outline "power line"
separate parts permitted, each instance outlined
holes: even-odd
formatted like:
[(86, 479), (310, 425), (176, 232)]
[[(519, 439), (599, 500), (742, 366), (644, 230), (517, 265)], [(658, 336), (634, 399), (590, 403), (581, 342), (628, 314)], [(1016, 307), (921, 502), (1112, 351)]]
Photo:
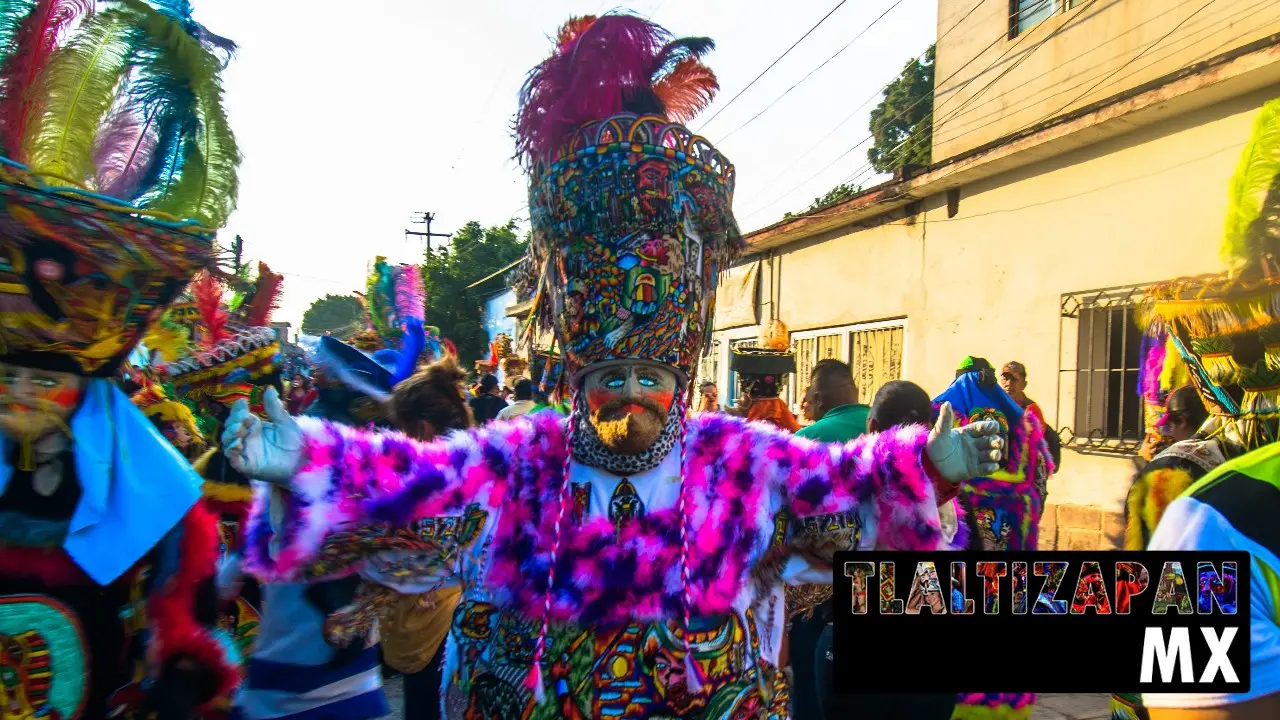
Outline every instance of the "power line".
[[(984, 69), (963, 82), (953, 92), (958, 94), (1004, 59), (1011, 51), (1015, 50), (1029, 34), (1023, 33), (1015, 43), (1004, 51)], [(990, 44), (977, 53), (943, 80), (935, 83), (935, 87), (942, 87), (970, 65), (981, 57), (990, 49), (1007, 38), (1008, 31), (1004, 30)], [(766, 205), (759, 208), (748, 217), (756, 215), (781, 201), (836, 163), (832, 162), (817, 172), (807, 177), (795, 186)], [(874, 139), (874, 133), (871, 133), (836, 158), (841, 159), (868, 142)], [(908, 113), (927, 98), (921, 97), (897, 114), (899, 118)], [(1053, 33), (1026, 52), (1032, 53), (1050, 39)], [(915, 133), (912, 133), (889, 152), (898, 149), (911, 139)], [(886, 90), (897, 78), (892, 80), (873, 96), (872, 99)], [(1006, 21), (1026, 11), (1021, 9), (1006, 17)], [(1094, 4), (1098, 0), (1089, 0), (1088, 5), (1083, 6), (1082, 10)], [(854, 178), (850, 176), (841, 184), (848, 184)], [(1055, 30), (1055, 34), (1066, 26), (1064, 25)], [(861, 168), (853, 173), (857, 175), (861, 172)], [(945, 105), (946, 99), (938, 106)], [(929, 94), (928, 99), (932, 100), (933, 96)], [(959, 26), (958, 22), (952, 30)], [(976, 5), (970, 12), (976, 9)]]
[[(1126, 66), (1131, 64), (1172, 35), (1183, 25), (1196, 15), (1204, 10), (1216, 0), (1209, 0), (1206, 4), (1184, 19), (1174, 28), (1140, 52), (1119, 68), (1118, 68), (1101, 81), (1097, 83), (1085, 93), (1077, 97), (1057, 110), (1044, 116), (1041, 118), (1022, 127), (1018, 130), (1008, 135), (1006, 139), (992, 147), (993, 150), (1003, 146), (1015, 140), (1021, 133), (1030, 128), (1049, 118), (1059, 114), (1081, 99), (1091, 93), (1105, 81), (1116, 74)], [(1259, 27), (1265, 26), (1272, 21), (1268, 20), (1256, 26), (1248, 32), (1219, 44), (1215, 49), (1220, 49), (1236, 39), (1248, 34)], [(1204, 159), (1210, 156), (1204, 156), (1188, 163)], [(1036, 205), (1045, 203), (1037, 203), (1023, 207), (1032, 207)], [(1188, 67), (1195, 64), (1194, 62), (1183, 68)], [(1235, 147), (1239, 144), (1235, 144), (1230, 147)], [(1223, 151), (1220, 150), (1210, 155)], [(1010, 211), (1023, 208), (1015, 208)], [(994, 214), (994, 212), (982, 214)]]
[[(775, 185), (781, 177), (785, 176), (792, 169), (802, 160), (810, 154), (829, 138), (841, 127), (851, 120), (858, 112), (888, 89), (894, 80), (891, 80), (876, 91), (859, 105), (820, 139), (812, 145), (786, 168), (783, 172), (774, 176), (774, 180), (757, 193), (757, 196), (763, 195)], [(930, 46), (933, 47), (944, 39), (964, 23), (986, 0), (977, 0), (973, 6), (955, 23), (941, 36)], [(914, 59), (918, 62), (922, 60), (928, 54), (929, 49), (924, 50)], [(857, 148), (859, 146), (855, 146), (844, 153), (842, 157)], [(799, 187), (798, 186), (787, 193), (788, 195)], [(967, 63), (959, 69), (962, 70), (970, 63)], [(802, 182), (807, 182), (808, 179), (812, 179), (812, 175), (811, 177)], [(951, 77), (954, 77), (954, 72)]]
[[(996, 145), (992, 149), (1000, 147), (1009, 142), (1020, 133), (1045, 121), (1061, 113), (1078, 101), (1093, 92), (1107, 80), (1145, 55), (1150, 51), (1161, 44), (1179, 30), (1184, 25), (1210, 5), (1217, 0), (1209, 0), (1206, 4), (1197, 9), (1181, 21), (1173, 28), (1106, 76), (1083, 93), (1057, 109), (1035, 120), (1024, 125), (1009, 135), (1009, 139)], [(953, 140), (957, 138), (976, 131), (993, 123), (998, 122), (1000, 118), (997, 119), (951, 138)], [(871, 169), (868, 163), (854, 173), (860, 176), (866, 175), (866, 170)], [(913, 136), (923, 129), (918, 129), (897, 145), (894, 149), (901, 147)], [(1235, 38), (1218, 45), (1216, 49), (1220, 49)], [(942, 123), (954, 117), (954, 113), (944, 118)], [(1190, 0), (1183, 0), (1177, 7), (1187, 4)], [(852, 181), (853, 175), (846, 182)], [(998, 81), (998, 76), (993, 82)], [(1001, 96), (1010, 92), (1006, 91)], [(1065, 25), (1057, 29), (1061, 30)], [(1007, 74), (1007, 70), (1001, 77)], [(1102, 46), (1098, 45), (1094, 49)], [(1033, 52), (1034, 48), (1029, 52)]]
[(698, 134), (713, 121), (726, 109), (731, 105), (793, 50), (821, 25), (842, 6), (848, 1), (841, 0), (812, 27), (750, 82), (729, 100), (726, 104), (722, 106), (706, 121), (700, 127)]
[(749, 125), (774, 106), (793, 90), (849, 48), (859, 39), (890, 12), (905, 0), (896, 0), (874, 20), (845, 45), (789, 87), (749, 119), (728, 133), (719, 138), (720, 142), (724, 142), (729, 137)]
[[(937, 107), (932, 111), (929, 126), (931, 133), (933, 128), (953, 118), (974, 100), (985, 92), (1031, 57), (1039, 49), (1075, 23), (1065, 23), (1055, 28), (1020, 57), (979, 90), (970, 96), (958, 107), (949, 112), (940, 121), (936, 117)], [(844, 180), (844, 184), (855, 183), (875, 175), (875, 167), (869, 161), (856, 169)], [(1020, 44), (1021, 39), (1029, 36), (1025, 32), (1017, 42), (1003, 53), (984, 70), (955, 91), (958, 95), (971, 82), (991, 69)], [(918, 139), (925, 128), (922, 124), (885, 153), (892, 153), (901, 148), (914, 139)], [(1082, 19), (1086, 11), (1099, 1), (1090, 0), (1087, 4), (1081, 7), (1076, 19)], [(923, 101), (922, 97), (911, 105), (913, 107)], [(1100, 42), (1094, 49), (1102, 47)], [(1008, 94), (1010, 90), (1000, 95)]]
[[(1007, 118), (1015, 112), (1068, 93), (1088, 83), (1090, 78), (1069, 87), (1063, 88), (1056, 84), (1050, 84), (1041, 90), (1027, 95), (1019, 102), (998, 108), (965, 123), (948, 123), (947, 129), (956, 128), (969, 128), (941, 140), (935, 135), (935, 142), (949, 142)], [(1200, 29), (1196, 33), (1213, 32), (1218, 25), (1224, 24), (1231, 25), (1236, 17), (1252, 12), (1258, 7), (1271, 5), (1274, 0), (1260, 0), (1260, 2), (1242, 9), (1231, 15), (1221, 18), (1212, 24)], [(1146, 25), (1166, 18), (1162, 13), (1132, 27), (1124, 33), (1108, 40), (1104, 45), (1120, 41), (1126, 35), (1136, 32)], [(1058, 63), (1059, 67), (1072, 63), (1100, 48), (1100, 45), (1078, 54), (1070, 59)], [(1123, 56), (1127, 52), (1122, 51), (1095, 64), (1104, 64)], [(1057, 89), (1054, 93), (1042, 96), (1043, 91)], [(996, 118), (976, 125), (985, 118)], [(1187, 37), (1188, 42), (1195, 42), (1195, 37)], [(1233, 39), (1245, 36), (1241, 35)]]

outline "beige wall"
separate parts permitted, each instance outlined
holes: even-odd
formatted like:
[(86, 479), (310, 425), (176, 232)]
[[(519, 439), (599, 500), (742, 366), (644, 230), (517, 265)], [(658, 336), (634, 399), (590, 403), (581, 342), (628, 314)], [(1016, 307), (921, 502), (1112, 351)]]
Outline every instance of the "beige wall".
[[(944, 195), (930, 197), (912, 224), (899, 218), (888, 224), (857, 231), (846, 228), (778, 251), (776, 274), (762, 275), (763, 297), (776, 295), (779, 316), (794, 331), (906, 316), (905, 376), (936, 395), (953, 379), (955, 366), (968, 354), (983, 355), (996, 364), (1017, 358), (1029, 367), (1029, 394), (1040, 403), (1048, 420), (1061, 427), (1073, 421), (1069, 387), (1059, 416), (1059, 353), (1074, 357), (1075, 334), (1068, 332), (1060, 346), (1062, 294), (1220, 270), (1217, 248), (1225, 215), (1227, 185), (1258, 108), (1267, 99), (1280, 96), (1280, 86), (962, 188), (958, 215), (948, 220)], [(1051, 503), (1098, 504), (1119, 511), (1134, 467), (1127, 458), (1089, 456), (1066, 451), (1061, 473), (1050, 482)]]
[[(938, 36), (943, 38), (937, 49), (933, 161), (949, 158), (1064, 112), (1090, 104), (1280, 31), (1280, 4), (1272, 0), (1217, 0), (1206, 7), (1205, 0), (1074, 0), (1074, 5), (1011, 40), (1008, 36), (1009, 0), (987, 0), (953, 32), (947, 33), (973, 6), (974, 0), (938, 0)], [(1055, 0), (1065, 6), (1070, 0)]]

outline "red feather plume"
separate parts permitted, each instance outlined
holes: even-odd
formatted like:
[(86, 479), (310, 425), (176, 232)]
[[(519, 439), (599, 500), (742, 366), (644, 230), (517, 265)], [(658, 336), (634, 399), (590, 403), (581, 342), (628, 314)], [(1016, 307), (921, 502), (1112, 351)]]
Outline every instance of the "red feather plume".
[(217, 278), (206, 272), (201, 272), (190, 284), (188, 288), (200, 317), (206, 331), (203, 341), (206, 346), (211, 346), (228, 337), (226, 326), (229, 315), (222, 305), (224, 290)]
[(719, 88), (718, 80), (710, 69), (694, 57), (687, 57), (679, 62), (670, 73), (656, 81), (653, 86), (653, 92), (665, 107), (667, 119), (677, 123), (688, 123), (710, 104)]
[(91, 14), (93, 10), (93, 0), (39, 0), (19, 27), (14, 38), (15, 48), (0, 70), (0, 145), (12, 156), (17, 156), (27, 126), (40, 110), (30, 90), (36, 79), (47, 65), (63, 33), (77, 18)]
[(709, 38), (683, 38), (674, 40), (667, 30), (643, 18), (622, 14), (571, 18), (559, 29), (553, 54), (531, 71), (521, 92), (515, 130), (518, 156), (528, 164), (547, 158), (581, 125), (620, 113), (655, 114), (677, 122), (686, 122), (708, 105), (718, 87), (715, 76), (697, 60), (715, 46)]
[(268, 325), (274, 311), (278, 310), (283, 291), (283, 275), (272, 272), (266, 263), (259, 262), (258, 273), (255, 292), (249, 307), (246, 312), (246, 319), (248, 326), (263, 327)]

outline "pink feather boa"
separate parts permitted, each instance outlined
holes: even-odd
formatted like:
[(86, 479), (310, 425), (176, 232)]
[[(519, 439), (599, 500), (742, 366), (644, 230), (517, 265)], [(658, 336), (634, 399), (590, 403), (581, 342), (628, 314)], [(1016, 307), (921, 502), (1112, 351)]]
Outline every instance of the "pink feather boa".
[[(300, 417), (305, 440), (305, 459), (286, 501), (278, 536), (268, 523), (267, 493), (260, 488), (246, 538), (246, 569), (265, 582), (291, 581), (310, 574), (326, 540), (344, 531), (373, 526), (405, 527), (420, 519), (460, 514), (475, 502), (497, 513), (485, 581), (495, 603), (538, 617), (542, 611), (557, 512), (566, 448), (564, 419), (552, 413), (540, 413), (423, 445), (396, 433), (373, 433)], [(694, 615), (720, 615), (729, 612), (769, 545), (775, 515), (785, 504), (797, 519), (852, 510), (865, 503), (876, 503), (878, 548), (902, 550), (944, 549), (932, 483), (920, 463), (928, 430), (914, 425), (860, 438), (845, 445), (826, 445), (800, 439), (767, 426), (721, 415), (702, 415), (689, 421), (684, 469), (690, 537), (690, 597)], [(606, 517), (562, 527), (550, 621), (587, 623), (680, 617), (680, 518), (675, 507), (649, 511), (617, 535)], [(373, 549), (365, 544), (322, 572), (329, 577), (355, 572)], [(274, 558), (267, 550), (275, 539), (279, 546)]]

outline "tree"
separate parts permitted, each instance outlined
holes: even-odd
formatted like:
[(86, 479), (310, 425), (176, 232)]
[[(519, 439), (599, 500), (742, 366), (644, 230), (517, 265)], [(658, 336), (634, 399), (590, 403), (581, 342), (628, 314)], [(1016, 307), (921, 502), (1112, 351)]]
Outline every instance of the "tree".
[(328, 333), (339, 339), (344, 341), (365, 328), (365, 313), (363, 305), (358, 298), (351, 295), (334, 295), (330, 294), (313, 302), (303, 315), (301, 333), (318, 336)]
[(935, 46), (930, 46), (922, 62), (917, 58), (908, 62), (901, 74), (885, 88), (883, 101), (870, 113), (870, 128), (875, 144), (867, 151), (870, 164), (878, 172), (891, 173), (907, 165), (928, 165), (931, 160)]
[(469, 286), (503, 269), (523, 256), (528, 242), (517, 237), (515, 221), (484, 229), (479, 222), (471, 221), (454, 233), (452, 242), (447, 246), (427, 251), (423, 266), (426, 301), (426, 324), (438, 327), (443, 335), (457, 346), (460, 361), (466, 367), (474, 361), (488, 356), (489, 338), (484, 326), (483, 299), (503, 287), (503, 274), (490, 278), (473, 289)]
[(844, 201), (856, 195), (861, 191), (861, 187), (847, 184), (840, 184), (812, 202), (808, 209), (799, 213), (786, 212), (783, 219), (787, 219), (826, 208)]

